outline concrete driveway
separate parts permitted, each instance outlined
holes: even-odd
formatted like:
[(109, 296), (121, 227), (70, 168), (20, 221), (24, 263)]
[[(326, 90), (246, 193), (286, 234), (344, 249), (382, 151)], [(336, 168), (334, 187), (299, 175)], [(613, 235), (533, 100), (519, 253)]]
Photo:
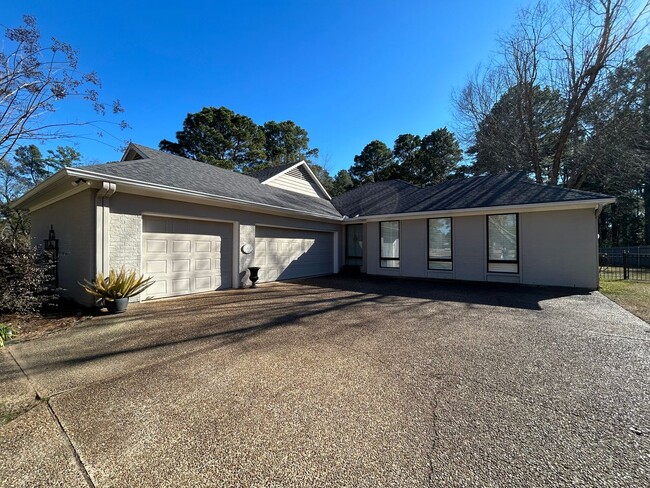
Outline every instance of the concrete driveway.
[(34, 404), (30, 411), (0, 428), (0, 486), (375, 486), (648, 486), (650, 482), (650, 327), (598, 293), (574, 294), (562, 290), (480, 286), (383, 279), (322, 278), (131, 305), (126, 315), (99, 317), (71, 329), (32, 341), (13, 345), (0, 354), (1, 396), (5, 402)]

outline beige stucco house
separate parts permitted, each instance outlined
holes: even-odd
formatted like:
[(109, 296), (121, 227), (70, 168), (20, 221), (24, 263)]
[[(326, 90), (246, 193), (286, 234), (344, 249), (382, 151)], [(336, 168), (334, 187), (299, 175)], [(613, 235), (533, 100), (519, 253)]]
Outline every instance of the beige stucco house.
[(154, 277), (155, 284), (135, 300), (158, 298), (245, 286), (250, 266), (259, 266), (261, 282), (337, 273), (345, 265), (376, 275), (564, 286), (592, 289), (598, 288), (597, 218), (604, 205), (614, 202), (610, 196), (534, 184), (522, 173), (454, 180), (423, 189), (401, 181), (368, 184), (332, 199), (305, 162), (264, 171), (254, 176), (243, 175), (131, 143), (120, 162), (62, 169), (13, 203), (14, 207), (30, 211), (34, 243), (43, 243), (52, 228), (58, 240), (58, 280), (64, 294), (86, 304), (93, 303), (77, 283), (109, 269), (123, 266)]

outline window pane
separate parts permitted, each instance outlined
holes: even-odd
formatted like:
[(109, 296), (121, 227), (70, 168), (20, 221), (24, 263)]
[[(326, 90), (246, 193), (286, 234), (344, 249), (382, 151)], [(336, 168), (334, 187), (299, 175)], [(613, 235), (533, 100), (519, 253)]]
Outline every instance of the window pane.
[(506, 263), (508, 262), (498, 263), (493, 262), (488, 264), (488, 272), (499, 272), (518, 273), (518, 263)]
[(346, 226), (347, 240), (346, 254), (348, 258), (362, 258), (363, 240), (363, 228), (362, 224), (355, 224)]
[(452, 259), (452, 239), (451, 218), (437, 218), (429, 220), (429, 248), (428, 255), (429, 259)]
[(399, 268), (399, 221), (392, 221), (388, 222), (380, 222), (380, 266), (382, 267)]
[(429, 261), (429, 269), (432, 270), (446, 270), (451, 271), (453, 268), (452, 261)]
[(392, 221), (390, 222), (381, 222), (380, 226), (381, 246), (381, 258), (399, 258), (399, 221)]
[(517, 261), (518, 257), (517, 242), (517, 218), (516, 214), (507, 214), (505, 215), (494, 215), (488, 216), (488, 244), (489, 260), (495, 261)]

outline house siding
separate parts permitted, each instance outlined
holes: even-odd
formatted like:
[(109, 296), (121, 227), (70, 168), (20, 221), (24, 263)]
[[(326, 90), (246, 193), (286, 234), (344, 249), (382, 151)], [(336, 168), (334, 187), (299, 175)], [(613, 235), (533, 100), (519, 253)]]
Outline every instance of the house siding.
[(483, 214), (474, 216), (460, 217), (454, 217), (452, 221), (453, 229), (453, 245), (454, 253), (453, 258), (454, 278), (459, 280), (480, 281), (486, 280), (486, 270), (487, 266), (486, 261), (486, 218)]
[(522, 282), (535, 285), (552, 285), (594, 289), (598, 288), (598, 261), (597, 220), (594, 209), (583, 209), (566, 211), (524, 213), (520, 214), (520, 251)]
[(314, 197), (322, 198), (326, 198), (326, 196), (312, 179), (308, 172), (303, 167), (299, 167), (280, 175), (270, 181), (264, 183), (267, 185), (302, 194)]
[(525, 212), (519, 214), (519, 273), (503, 273), (487, 272), (487, 243), (486, 215), (453, 217), (453, 271), (438, 271), (428, 270), (428, 219), (400, 220), (400, 267), (396, 269), (379, 267), (379, 222), (369, 222), (364, 225), (364, 257), (362, 270), (372, 275), (398, 276), (420, 278), (425, 277), (430, 278), (529, 284), (594, 289), (598, 288), (598, 259), (597, 220), (593, 209)]
[(50, 226), (53, 225), (56, 237), (59, 241), (58, 268), (58, 274), (60, 290), (59, 294), (88, 306), (92, 305), (94, 301), (78, 284), (85, 279), (93, 279), (95, 272), (95, 221), (94, 204), (95, 190), (89, 189), (51, 204), (46, 207), (34, 211), (30, 214), (31, 228), (31, 236), (35, 245), (42, 246), (44, 240), (48, 238)]
[(427, 270), (427, 231), (426, 220), (405, 220), (400, 223), (400, 271), (402, 276), (425, 277)]

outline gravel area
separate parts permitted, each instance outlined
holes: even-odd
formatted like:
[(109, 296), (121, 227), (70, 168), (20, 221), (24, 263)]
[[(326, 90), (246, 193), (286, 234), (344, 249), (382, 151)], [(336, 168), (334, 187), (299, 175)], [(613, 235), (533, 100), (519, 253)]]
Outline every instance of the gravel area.
[[(12, 479), (0, 477), (0, 486), (50, 486), (83, 481), (92, 486), (558, 486), (649, 486), (650, 478), (650, 326), (596, 292), (585, 294), (560, 289), (467, 285), (396, 279), (328, 277), (130, 305), (126, 315), (97, 317), (50, 336), (10, 346), (10, 350), (44, 402), (0, 428), (0, 445), (13, 455), (0, 458), (0, 473), (10, 468)], [(36, 482), (27, 466), (42, 473)], [(48, 467), (61, 465), (60, 473)]]

